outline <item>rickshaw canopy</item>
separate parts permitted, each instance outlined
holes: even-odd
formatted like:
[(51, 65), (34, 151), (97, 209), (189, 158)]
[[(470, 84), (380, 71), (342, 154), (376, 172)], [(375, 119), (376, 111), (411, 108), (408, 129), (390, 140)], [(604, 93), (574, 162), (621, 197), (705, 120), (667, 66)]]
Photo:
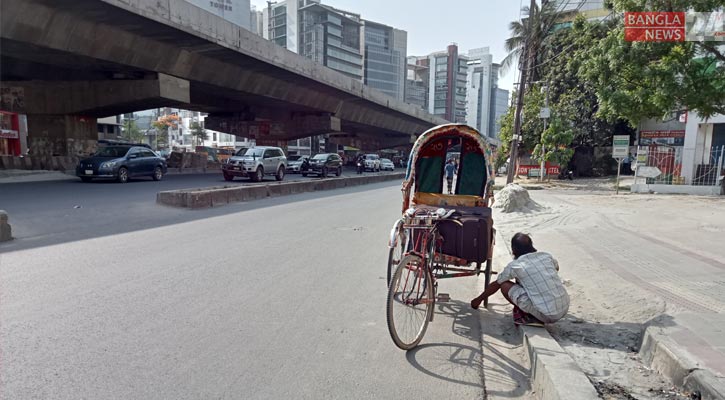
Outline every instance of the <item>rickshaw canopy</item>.
[[(473, 128), (464, 124), (446, 124), (429, 129), (418, 137), (411, 151), (403, 185), (403, 211), (408, 208), (411, 200), (409, 192), (413, 191), (413, 203), (437, 206), (487, 206), (489, 197), (492, 196), (492, 189), (495, 177), (492, 162), (492, 153), (484, 136)], [(455, 194), (443, 195), (443, 185), (446, 161), (453, 158), (457, 159)]]

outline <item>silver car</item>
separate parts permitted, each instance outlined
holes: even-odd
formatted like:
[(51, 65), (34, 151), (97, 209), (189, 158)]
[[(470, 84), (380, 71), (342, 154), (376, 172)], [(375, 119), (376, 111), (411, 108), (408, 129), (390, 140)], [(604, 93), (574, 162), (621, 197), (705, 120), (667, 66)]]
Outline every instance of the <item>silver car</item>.
[(257, 182), (262, 181), (265, 175), (274, 175), (277, 181), (282, 181), (285, 175), (287, 164), (287, 159), (282, 149), (278, 147), (259, 146), (247, 149), (243, 154), (239, 152), (222, 164), (222, 172), (225, 180), (230, 181), (237, 177), (249, 177), (252, 181)]

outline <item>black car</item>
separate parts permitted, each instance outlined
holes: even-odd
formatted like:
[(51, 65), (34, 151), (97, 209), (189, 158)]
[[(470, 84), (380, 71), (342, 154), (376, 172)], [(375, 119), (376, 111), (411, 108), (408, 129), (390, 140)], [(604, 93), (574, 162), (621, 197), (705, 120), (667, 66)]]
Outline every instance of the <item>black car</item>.
[(314, 174), (324, 178), (329, 174), (333, 173), (337, 176), (340, 176), (342, 172), (342, 159), (338, 154), (330, 153), (324, 153), (322, 154), (317, 154), (302, 165), (301, 170), (303, 176)]
[(84, 183), (96, 178), (101, 179), (114, 179), (122, 183), (126, 183), (130, 177), (148, 176), (157, 181), (162, 179), (167, 170), (167, 164), (165, 159), (160, 157), (149, 148), (139, 146), (119, 145), (112, 145), (99, 148), (97, 152), (90, 157), (80, 161), (76, 169), (76, 174)]

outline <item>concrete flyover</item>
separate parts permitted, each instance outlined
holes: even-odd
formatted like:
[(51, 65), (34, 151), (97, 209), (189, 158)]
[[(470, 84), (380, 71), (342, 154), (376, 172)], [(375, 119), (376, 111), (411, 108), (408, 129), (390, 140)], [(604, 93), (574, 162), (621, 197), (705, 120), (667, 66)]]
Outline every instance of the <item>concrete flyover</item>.
[(95, 118), (156, 107), (171, 106), (209, 112), (208, 127), (260, 140), (285, 140), (330, 133), (338, 142), (372, 149), (410, 144), (412, 136), (445, 121), (414, 106), (399, 102), (352, 79), (294, 53), (182, 0), (3, 0), (0, 4), (0, 77), (3, 94), (0, 109), (28, 114), (29, 145), (34, 151), (66, 155), (76, 155), (95, 138)]

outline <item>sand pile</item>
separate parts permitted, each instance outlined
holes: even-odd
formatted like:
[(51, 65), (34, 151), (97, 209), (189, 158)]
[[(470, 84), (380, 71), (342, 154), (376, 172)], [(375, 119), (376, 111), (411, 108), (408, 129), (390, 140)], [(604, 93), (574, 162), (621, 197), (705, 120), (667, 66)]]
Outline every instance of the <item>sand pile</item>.
[(531, 199), (526, 189), (515, 183), (511, 183), (506, 185), (503, 189), (495, 193), (495, 202), (493, 206), (495, 208), (501, 208), (503, 213), (520, 212), (531, 212), (539, 209), (540, 207), (536, 202)]

